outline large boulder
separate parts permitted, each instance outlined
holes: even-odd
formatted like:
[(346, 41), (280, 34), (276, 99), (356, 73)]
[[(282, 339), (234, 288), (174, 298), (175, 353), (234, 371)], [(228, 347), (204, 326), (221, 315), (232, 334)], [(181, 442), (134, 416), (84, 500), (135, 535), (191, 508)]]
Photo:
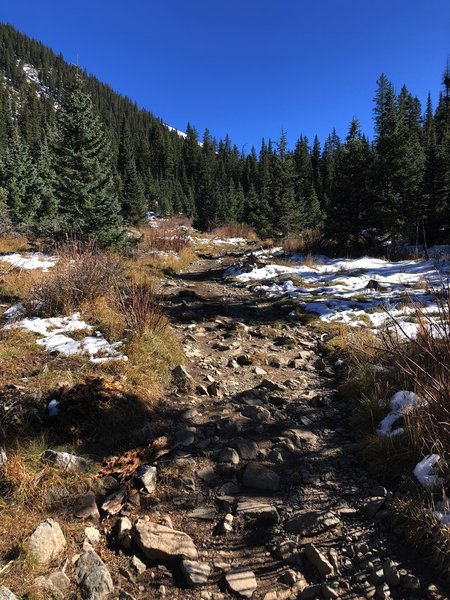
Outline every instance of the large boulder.
[(65, 452), (60, 452), (49, 449), (42, 453), (42, 460), (64, 470), (87, 472), (89, 471), (89, 464), (85, 459), (76, 455)]
[(191, 538), (186, 533), (174, 530), (170, 528), (141, 518), (134, 526), (132, 535), (136, 543), (148, 559), (167, 560), (181, 558), (186, 558), (193, 561), (198, 560), (198, 552)]
[(52, 519), (47, 519), (38, 526), (31, 536), (28, 543), (28, 554), (32, 560), (41, 565), (47, 565), (60, 556), (66, 546), (66, 540), (59, 524)]

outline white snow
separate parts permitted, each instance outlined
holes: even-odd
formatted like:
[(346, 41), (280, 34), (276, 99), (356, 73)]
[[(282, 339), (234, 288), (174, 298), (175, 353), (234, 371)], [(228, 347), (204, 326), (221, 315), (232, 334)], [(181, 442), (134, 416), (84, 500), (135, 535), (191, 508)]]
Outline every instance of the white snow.
[(434, 468), (440, 459), (440, 455), (436, 454), (431, 454), (424, 457), (416, 466), (413, 471), (413, 473), (421, 485), (425, 487), (434, 487), (438, 486), (442, 484), (444, 480), (433, 473)]
[[(65, 334), (77, 331), (92, 331), (92, 327), (80, 318), (80, 314), (77, 312), (69, 316), (44, 318), (38, 317), (25, 318), (12, 322), (11, 316), (4, 328), (18, 327), (35, 333), (41, 336), (36, 343), (44, 348), (49, 352), (58, 352), (67, 356), (79, 354), (88, 354), (91, 362), (98, 363), (110, 360), (127, 360), (126, 356), (120, 353), (118, 349), (122, 344), (122, 342), (109, 343), (98, 331), (78, 341)], [(13, 317), (17, 312), (12, 312)]]
[(47, 408), (49, 415), (49, 416), (54, 417), (58, 415), (59, 413), (59, 402), (55, 399), (53, 399), (48, 403)]
[(305, 311), (317, 314), (320, 320), (328, 322), (342, 322), (351, 326), (372, 328), (375, 332), (394, 323), (399, 335), (413, 338), (418, 332), (415, 304), (424, 307), (430, 326), (438, 334), (439, 323), (434, 321), (432, 315), (439, 313), (431, 289), (438, 289), (447, 284), (450, 276), (449, 248), (446, 255), (443, 246), (435, 255), (440, 257), (427, 260), (416, 260), (390, 261), (366, 256), (358, 259), (331, 259), (325, 256), (307, 257), (299, 255), (290, 256), (289, 261), (294, 265), (273, 263), (244, 268), (235, 265), (227, 270), (226, 277), (232, 277), (239, 283), (259, 283), (255, 289), (267, 293), (273, 297), (287, 295), (297, 300)]
[(392, 437), (404, 433), (404, 428), (400, 428), (392, 429), (395, 422), (412, 409), (417, 406), (425, 406), (427, 401), (414, 393), (414, 392), (402, 390), (394, 394), (389, 402), (390, 412), (381, 422), (377, 430), (378, 435)]
[(444, 501), (438, 501), (433, 509), (426, 509), (425, 512), (430, 515), (437, 519), (440, 523), (441, 527), (446, 528), (450, 527), (450, 508), (448, 500)]
[(27, 253), (25, 256), (17, 253), (2, 255), (0, 255), (0, 262), (5, 262), (10, 263), (12, 267), (29, 270), (41, 269), (46, 272), (55, 265), (58, 257), (48, 256), (38, 252), (33, 253)]

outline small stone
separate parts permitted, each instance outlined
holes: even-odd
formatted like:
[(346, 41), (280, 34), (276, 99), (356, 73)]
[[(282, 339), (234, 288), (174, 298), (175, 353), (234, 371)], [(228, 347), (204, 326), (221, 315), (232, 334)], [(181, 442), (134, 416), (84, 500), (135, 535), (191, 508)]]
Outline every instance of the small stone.
[(253, 371), (257, 376), (265, 376), (267, 375), (267, 371), (262, 368), (257, 366), (257, 367), (254, 368)]
[(197, 560), (198, 556), (197, 550), (191, 538), (186, 533), (174, 530), (159, 524), (141, 519), (135, 524), (132, 532), (133, 538), (146, 557), (151, 560), (155, 559), (168, 560), (179, 557), (185, 557), (191, 560)]
[(367, 500), (364, 506), (364, 509), (368, 517), (371, 518), (375, 517), (376, 513), (384, 506), (386, 499), (385, 497), (372, 497)]
[(138, 558), (137, 556), (133, 555), (131, 560), (131, 564), (133, 568), (136, 572), (137, 574), (141, 574), (146, 571), (147, 567), (145, 563)]
[(18, 600), (17, 596), (7, 588), (4, 586), (0, 585), (0, 600)]
[(47, 565), (60, 556), (66, 546), (66, 541), (62, 531), (60, 525), (52, 519), (47, 519), (38, 526), (29, 539), (28, 548), (28, 554), (34, 561), (41, 565)]
[(402, 578), (402, 584), (405, 588), (406, 589), (411, 590), (413, 591), (418, 590), (421, 588), (421, 584), (419, 578), (411, 574), (407, 573)]
[(114, 590), (114, 588), (110, 573), (103, 562), (98, 555), (93, 549), (87, 549), (77, 561), (75, 567), (75, 577), (80, 589), (83, 600), (106, 600)]
[(92, 490), (79, 499), (74, 513), (75, 517), (84, 520), (91, 520), (94, 522), (98, 522), (100, 519), (100, 514), (97, 506), (95, 493)]
[(313, 584), (315, 585), (310, 585), (304, 588), (300, 595), (300, 599), (303, 600), (314, 600), (319, 597), (320, 597), (322, 587), (321, 584)]
[(176, 433), (173, 440), (175, 445), (185, 447), (189, 446), (193, 444), (195, 440), (195, 428), (188, 428), (181, 430)]
[(313, 535), (321, 533), (326, 530), (338, 527), (341, 523), (339, 518), (331, 512), (313, 511), (299, 511), (292, 516), (286, 523), (286, 531), (309, 537)]
[(132, 523), (128, 517), (121, 517), (117, 522), (115, 526), (115, 535), (117, 539), (119, 544), (123, 549), (127, 550), (131, 548), (132, 542), (131, 532), (132, 530)]
[(137, 436), (139, 443), (143, 444), (147, 444), (151, 443), (154, 439), (154, 436), (152, 428), (150, 424), (151, 423), (145, 423), (143, 427), (138, 432)]
[(287, 585), (291, 586), (295, 584), (298, 578), (298, 577), (297, 573), (293, 570), (292, 569), (288, 569), (281, 577), (281, 581)]
[(242, 460), (255, 460), (257, 457), (259, 449), (257, 444), (253, 441), (248, 439), (242, 438), (236, 438), (232, 444), (237, 450)]
[(257, 463), (251, 463), (247, 465), (244, 473), (243, 480), (244, 485), (256, 489), (267, 491), (278, 491), (280, 483), (280, 478), (277, 473), (271, 469), (265, 467)]
[(310, 543), (305, 546), (305, 554), (307, 558), (320, 574), (324, 576), (333, 574), (334, 572), (333, 567), (326, 557), (318, 550), (314, 544)]
[(401, 581), (400, 574), (394, 562), (390, 560), (384, 561), (382, 566), (386, 582), (390, 587), (394, 587), (399, 585)]
[(183, 559), (180, 566), (187, 583), (191, 586), (202, 585), (207, 583), (211, 570), (210, 566), (204, 562), (194, 561), (186, 559)]
[(322, 584), (321, 589), (322, 596), (327, 600), (339, 599), (339, 593), (334, 589), (330, 586), (325, 584)]
[(237, 514), (254, 520), (258, 522), (264, 522), (270, 524), (277, 524), (280, 518), (277, 508), (269, 502), (253, 498), (241, 498), (239, 501), (236, 512)]
[(221, 533), (225, 534), (228, 533), (232, 532), (233, 528), (233, 522), (234, 518), (232, 514), (228, 513), (229, 514), (226, 514), (221, 523), (220, 528)]
[(143, 485), (146, 491), (151, 494), (155, 492), (156, 488), (156, 477), (157, 471), (156, 467), (143, 464), (145, 465), (140, 466), (136, 472), (135, 476), (139, 483)]
[(219, 383), (215, 381), (214, 382), (209, 384), (207, 387), (207, 391), (210, 397), (217, 397), (221, 395), (221, 387)]
[(221, 450), (218, 456), (218, 462), (225, 463), (230, 463), (234, 465), (240, 464), (239, 463), (239, 455), (235, 449), (231, 448), (223, 448), (225, 449)]
[(43, 461), (50, 463), (56, 467), (70, 471), (74, 471), (89, 472), (89, 464), (84, 458), (65, 452), (59, 452), (49, 449), (44, 451), (41, 457)]
[(261, 387), (267, 389), (271, 391), (285, 391), (287, 387), (281, 384), (280, 384), (268, 379), (263, 379), (259, 385), (259, 387)]
[(188, 393), (194, 389), (194, 382), (192, 376), (188, 372), (184, 366), (178, 364), (172, 371), (172, 378), (175, 385), (177, 389), (180, 393)]
[(90, 544), (94, 545), (99, 543), (101, 538), (100, 532), (97, 528), (90, 526), (86, 527), (85, 527), (84, 531), (86, 539), (87, 539)]
[(374, 487), (373, 487), (370, 492), (371, 496), (378, 497), (386, 497), (388, 493), (387, 489), (383, 486), (379, 485)]
[(371, 573), (369, 577), (369, 580), (376, 586), (381, 585), (379, 584), (384, 583), (385, 578), (383, 569), (381, 568), (375, 568)]
[(379, 600), (388, 600), (391, 596), (389, 586), (385, 583), (380, 585), (376, 588), (376, 592), (375, 597)]
[(247, 598), (251, 598), (251, 597), (257, 588), (257, 584), (254, 572), (246, 569), (235, 569), (226, 573), (225, 578), (228, 588), (234, 593), (241, 597)]

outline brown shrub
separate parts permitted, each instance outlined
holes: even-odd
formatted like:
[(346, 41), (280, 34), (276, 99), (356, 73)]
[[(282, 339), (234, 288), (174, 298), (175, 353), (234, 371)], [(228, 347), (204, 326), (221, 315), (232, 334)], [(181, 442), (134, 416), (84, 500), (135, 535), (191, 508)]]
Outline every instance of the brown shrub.
[(137, 250), (138, 253), (160, 251), (168, 251), (179, 252), (184, 248), (188, 246), (190, 242), (188, 232), (189, 227), (182, 221), (180, 221), (180, 217), (172, 217), (174, 218), (157, 221), (155, 226), (148, 226), (139, 228), (142, 238)]
[(243, 238), (249, 241), (257, 241), (258, 237), (254, 229), (248, 225), (244, 223), (232, 223), (216, 228), (210, 233), (214, 236), (221, 238)]
[(153, 285), (147, 282), (139, 283), (133, 281), (125, 287), (116, 287), (116, 300), (118, 309), (124, 321), (134, 337), (139, 337), (143, 335), (145, 331), (161, 332), (167, 327), (167, 320), (161, 308), (161, 304), (160, 299)]
[(124, 278), (124, 270), (119, 259), (115, 255), (99, 251), (93, 244), (69, 243), (60, 250), (58, 262), (46, 278), (32, 290), (32, 300), (46, 315), (57, 315), (75, 310), (83, 301), (90, 300), (102, 296), (108, 296)]

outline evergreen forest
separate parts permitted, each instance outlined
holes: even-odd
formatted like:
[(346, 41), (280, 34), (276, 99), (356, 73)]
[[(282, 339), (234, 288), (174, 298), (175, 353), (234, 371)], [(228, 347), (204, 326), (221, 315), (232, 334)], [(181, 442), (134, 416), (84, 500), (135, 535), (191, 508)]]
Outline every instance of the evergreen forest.
[(398, 91), (383, 73), (377, 81), (374, 97), (375, 137), (370, 141), (354, 118), (343, 140), (333, 130), (325, 141), (300, 137), (291, 150), (284, 131), (278, 140), (262, 140), (260, 147), (244, 154), (228, 137), (217, 141), (207, 129), (201, 137), (189, 123), (183, 136), (151, 114), (42, 45), (6, 25), (0, 25), (0, 196), (0, 211), (4, 225), (25, 228), (40, 235), (92, 237), (104, 247), (118, 245), (126, 228), (141, 223), (149, 209), (162, 215), (187, 214), (199, 229), (208, 230), (230, 223), (248, 223), (262, 236), (289, 236), (315, 229), (341, 247), (361, 248), (370, 239), (426, 244), (450, 242), (450, 69), (444, 70), (437, 107), (432, 105), (430, 94), (425, 106), (404, 86)]

